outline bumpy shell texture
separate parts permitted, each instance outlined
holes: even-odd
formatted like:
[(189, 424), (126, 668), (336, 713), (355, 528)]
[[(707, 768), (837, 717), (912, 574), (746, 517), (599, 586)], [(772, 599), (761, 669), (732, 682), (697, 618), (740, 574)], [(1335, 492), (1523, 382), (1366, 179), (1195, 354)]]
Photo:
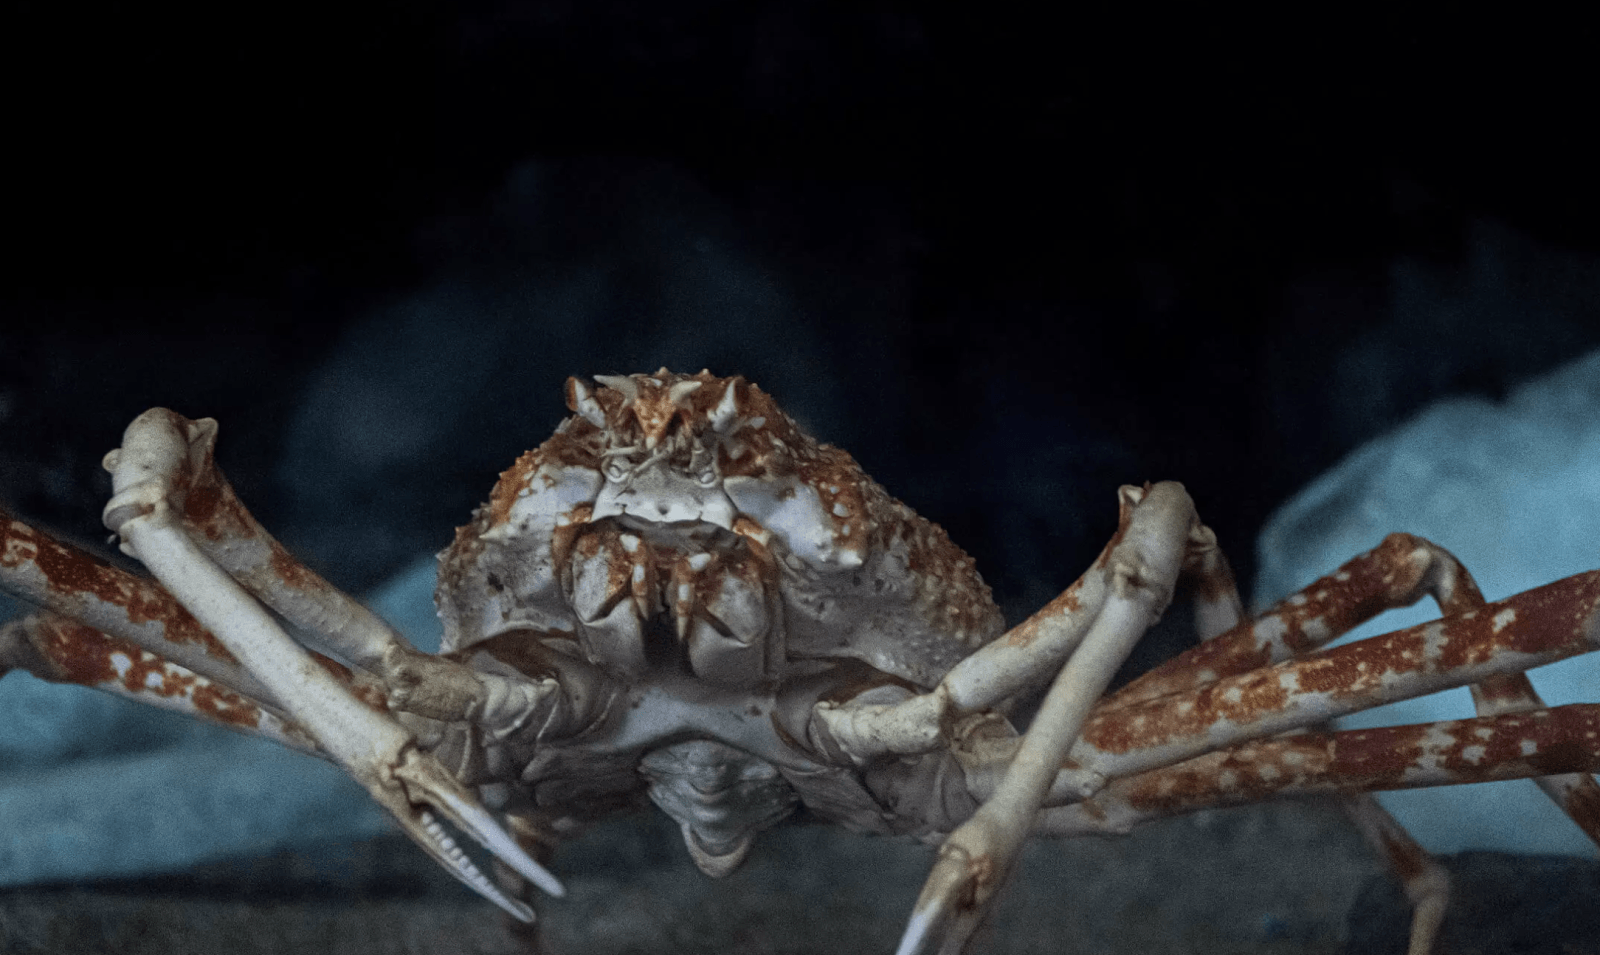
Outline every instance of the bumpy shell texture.
[(739, 378), (671, 374), (664, 369), (653, 375), (597, 376), (597, 387), (575, 378), (567, 383), (567, 403), (574, 412), (551, 437), (504, 472), (485, 503), (442, 554), (437, 601), (445, 630), (445, 650), (461, 650), (508, 630), (532, 630), (548, 643), (615, 670), (644, 672), (657, 640), (686, 642), (694, 670), (715, 681), (739, 683), (782, 678), (801, 660), (853, 658), (918, 685), (932, 687), (953, 664), (1002, 632), (1003, 621), (971, 559), (938, 527), (888, 495), (846, 452), (807, 436), (763, 391)]

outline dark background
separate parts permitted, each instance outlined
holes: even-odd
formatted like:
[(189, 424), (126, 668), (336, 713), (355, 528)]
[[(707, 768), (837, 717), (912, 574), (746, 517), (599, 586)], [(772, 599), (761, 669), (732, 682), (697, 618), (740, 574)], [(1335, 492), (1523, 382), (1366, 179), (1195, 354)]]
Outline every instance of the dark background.
[[(1146, 12), (1147, 22), (1056, 21), (1017, 7), (914, 9), (893, 4), (497, 3), (187, 9), (21, 4), (9, 32), (5, 279), (0, 293), (0, 499), (66, 532), (93, 537), (106, 482), (95, 464), (133, 414), (155, 403), (223, 421), (224, 462), (261, 516), (343, 584), (366, 587), (415, 550), (437, 548), (515, 454), (549, 432), (565, 374), (644, 370), (671, 359), (752, 377), (974, 552), (1012, 615), (1035, 606), (1096, 552), (1112, 525), (1115, 485), (1164, 477), (1186, 481), (1249, 585), (1252, 537), (1271, 508), (1346, 451), (1443, 393), (1495, 393), (1598, 342), (1590, 67), (1559, 25), (1442, 23), (1402, 6), (1384, 16), (1271, 23)], [(364, 432), (395, 444), (344, 480), (329, 477)]]

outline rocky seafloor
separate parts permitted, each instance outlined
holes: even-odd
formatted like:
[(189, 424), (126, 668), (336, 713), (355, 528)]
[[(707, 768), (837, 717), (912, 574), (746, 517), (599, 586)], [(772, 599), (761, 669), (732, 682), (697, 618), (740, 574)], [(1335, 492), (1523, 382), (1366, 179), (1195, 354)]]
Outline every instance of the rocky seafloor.
[[(1152, 825), (1126, 838), (1036, 843), (1029, 848), (991, 921), (974, 940), (973, 953), (1403, 953), (1409, 916), (1404, 897), (1329, 800), (1205, 813)], [(496, 909), (462, 889), (396, 834), (318, 856), (284, 853), (264, 859), (212, 864), (174, 876), (15, 888), (0, 893), (0, 952), (16, 955), (334, 952), (351, 955), (416, 953), (498, 955), (531, 951)], [(557, 954), (891, 952), (933, 856), (925, 846), (855, 836), (823, 827), (792, 827), (768, 833), (743, 870), (717, 882), (692, 869), (669, 821), (654, 815), (604, 826), (562, 850), (555, 864), (570, 890), (566, 899), (540, 902), (543, 944)], [(1455, 889), (1440, 949), (1449, 953), (1600, 954), (1600, 862), (1479, 852), (1447, 858)]]

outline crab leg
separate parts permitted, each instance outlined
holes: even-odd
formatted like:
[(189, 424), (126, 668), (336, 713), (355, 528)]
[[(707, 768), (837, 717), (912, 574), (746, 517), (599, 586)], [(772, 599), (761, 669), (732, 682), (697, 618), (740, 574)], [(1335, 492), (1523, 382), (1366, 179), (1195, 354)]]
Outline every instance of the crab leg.
[[(271, 616), (189, 538), (175, 512), (190, 505), (184, 494), (196, 488), (194, 439), (214, 430), (214, 423), (190, 422), (162, 408), (141, 415), (125, 432), (123, 447), (106, 456), (116, 493), (106, 508), (106, 524), (123, 538), (125, 550), (138, 557), (182, 604), (256, 677), (328, 753), (392, 813), (405, 831), (459, 879), (524, 921), (532, 919), (531, 909), (501, 894), (464, 856), (420, 802), (434, 808), (524, 877), (557, 896), (563, 891), (554, 877), (526, 855), (471, 794), (429, 755), (418, 750), (411, 733), (390, 716), (369, 709), (276, 625)], [(209, 458), (202, 441), (197, 453)]]
[(165, 590), (148, 580), (109, 565), (80, 549), (55, 539), (27, 525), (0, 509), (0, 587), (23, 600), (84, 623), (100, 632), (135, 645), (235, 691), (270, 704), (275, 700), (263, 685), (242, 668), (230, 652)]
[[(1114, 552), (1129, 532), (1134, 503), (1144, 491), (1123, 488), (1118, 531), (1090, 568), (1066, 590), (1031, 617), (954, 665), (933, 690), (894, 704), (820, 703), (814, 712), (818, 722), (833, 743), (860, 763), (885, 754), (907, 755), (928, 752), (944, 744), (944, 727), (957, 717), (990, 709), (1026, 690), (1047, 683), (1078, 648), (1101, 615), (1115, 582)], [(1211, 531), (1195, 521), (1176, 552), (1183, 555), (1182, 575), (1192, 581), (1197, 592), (1196, 625), (1202, 634), (1212, 635), (1236, 623), (1242, 612), (1231, 573)], [(1160, 608), (1170, 600), (1170, 589)]]
[[(111, 636), (69, 618), (47, 611), (0, 624), (0, 677), (9, 669), (21, 668), (46, 681), (74, 683), (206, 720), (236, 731), (263, 737), (316, 757), (331, 758), (302, 727), (285, 717), (277, 707), (237, 691), (166, 659), (132, 641)], [(312, 654), (313, 661), (375, 711), (384, 712), (384, 692), (373, 678), (351, 671), (331, 659)], [(448, 855), (439, 860), (463, 871), (459, 878), (515, 915), (521, 904), (508, 898), (496, 886)], [(173, 601), (176, 613), (198, 629), (191, 616)]]
[(1118, 534), (1104, 559), (1111, 579), (1105, 603), (1071, 659), (1060, 671), (996, 789), (971, 818), (947, 837), (912, 914), (897, 953), (903, 955), (939, 950), (957, 952), (978, 925), (1007, 874), (1065, 756), (1124, 658), (1171, 599), (1188, 539), (1198, 523), (1193, 504), (1181, 485), (1165, 482), (1142, 490), (1126, 485), (1120, 491), (1123, 512)]
[(1452, 883), (1449, 871), (1420, 846), (1399, 821), (1368, 792), (1345, 792), (1341, 793), (1340, 802), (1347, 815), (1368, 843), (1379, 852), (1399, 880), (1413, 910), (1409, 934), (1408, 955), (1430, 955), (1434, 950), (1451, 897)]
[[(295, 725), (267, 688), (248, 673), (222, 643), (165, 590), (152, 581), (112, 566), (91, 554), (34, 529), (0, 510), (0, 588), (47, 611), (5, 623), (0, 640), (0, 668), (22, 668), (44, 680), (75, 683), (265, 735), (287, 745), (323, 756), (302, 729)], [(312, 656), (334, 678), (368, 701), (382, 701), (386, 690), (376, 678), (350, 670), (327, 657)]]
[(313, 755), (323, 756), (304, 730), (286, 719), (277, 708), (238, 692), (128, 641), (109, 636), (67, 617), (45, 611), (0, 624), (0, 675), (16, 667), (47, 681), (82, 685), (158, 707), (184, 713), (235, 730), (243, 731)]
[[(1140, 820), (1126, 814), (1142, 800), (1169, 814), (1192, 798), (1191, 808), (1229, 803), (1236, 787), (1261, 796), (1333, 789), (1377, 789), (1592, 771), (1596, 710), (1564, 708), (1409, 727), (1279, 737), (1204, 756), (1165, 771), (1158, 767), (1257, 735), (1267, 735), (1396, 698), (1419, 695), (1478, 680), (1495, 686), (1506, 681), (1490, 679), (1600, 647), (1600, 572), (1591, 572), (1445, 619), (1226, 679), (1194, 691), (1136, 704), (1092, 719), (1072, 757), (1098, 776), (1137, 775), (1096, 796), (1088, 806), (1045, 811), (1045, 829), (1064, 834), (1083, 824), (1084, 815), (1099, 817), (1091, 826), (1121, 829)], [(1379, 817), (1374, 834), (1400, 870), (1419, 909), (1413, 925), (1413, 951), (1426, 951), (1437, 928), (1445, 897), (1425, 867), (1410, 866), (1420, 855)], [(1064, 771), (1051, 795), (1056, 802), (1082, 795), (1082, 767)], [(1137, 741), (1142, 748), (1122, 763), (1097, 757)], [(1374, 830), (1374, 816), (1357, 813), (1357, 823)], [(1163, 743), (1181, 746), (1160, 753)]]
[[(1600, 572), (1579, 575), (1487, 606), (1470, 578), (1448, 554), (1424, 541), (1390, 541), (1405, 546), (1435, 580), (1432, 588), (1442, 607), (1459, 611), (1436, 622), (1292, 660), (1140, 703), (1104, 708), (1092, 718), (1050, 795), (1054, 804), (1088, 795), (1103, 777), (1125, 777), (1083, 806), (1047, 810), (1040, 819), (1045, 831), (1066, 835), (1085, 825), (1123, 831), (1143, 819), (1129, 813), (1140, 803), (1159, 814), (1170, 814), (1190, 799), (1189, 808), (1229, 804), (1236, 785), (1263, 798), (1279, 793), (1397, 788), (1533, 776), (1592, 835), (1594, 822), (1584, 813), (1594, 760), (1528, 759), (1506, 762), (1505, 753), (1526, 757), (1564, 741), (1568, 748), (1593, 726), (1548, 717), (1561, 711), (1535, 711), (1542, 724), (1516, 715), (1538, 701), (1521, 670), (1600, 647)], [(1381, 807), (1364, 795), (1346, 802), (1355, 823), (1393, 864), (1416, 908), (1409, 949), (1415, 954), (1431, 951), (1448, 899), (1448, 878)], [(1481, 721), (1279, 737), (1190, 760), (1167, 772), (1159, 767), (1255, 736), (1290, 731), (1362, 708), (1476, 681)], [(1416, 764), (1377, 779), (1351, 764), (1351, 752), (1372, 759), (1387, 753), (1416, 754)], [(1496, 741), (1509, 736), (1518, 748), (1493, 755)]]
[(1204, 525), (1198, 525), (1191, 531), (1180, 583), (1188, 582), (1192, 596), (1195, 627), (1201, 643), (1206, 643), (1237, 626), (1244, 618), (1244, 611), (1233, 574), (1212, 530)]
[(1091, 795), (1102, 781), (1172, 764), (1216, 748), (1302, 728), (1355, 711), (1521, 671), (1600, 648), (1600, 571), (1577, 575), (1468, 612), (1222, 679), (1187, 693), (1166, 696), (1092, 716), (1052, 789), (1052, 803)]
[(1087, 800), (1041, 811), (1035, 833), (1062, 836), (1125, 833), (1139, 824), (1188, 812), (1304, 795), (1455, 785), (1600, 770), (1600, 704), (1574, 704), (1522, 713), (1382, 728), (1296, 734), (1256, 740), (1116, 780)]
[[(1271, 663), (1284, 661), (1321, 645), (1389, 609), (1414, 603), (1424, 596), (1432, 596), (1445, 616), (1482, 608), (1486, 602), (1471, 576), (1449, 552), (1426, 540), (1407, 534), (1391, 534), (1375, 549), (1357, 557), (1266, 612), (1261, 617), (1179, 657), (1135, 680), (1102, 704), (1099, 714), (1165, 695), (1185, 691)], [(1564, 774), (1534, 781), (1592, 839), (1600, 844), (1600, 786), (1587, 774)], [(1518, 672), (1492, 676), (1470, 687), (1479, 716), (1542, 709), (1543, 704), (1525, 675)]]
[[(385, 652), (402, 639), (387, 623), (294, 559), (246, 510), (213, 460), (218, 427), (214, 419), (191, 420), (166, 409), (151, 409), (130, 424), (129, 435), (160, 430), (176, 433), (183, 447), (173, 447), (175, 465), (185, 480), (181, 492), (181, 509), (175, 515), (208, 558), (279, 614), (327, 643), (327, 647), (358, 667), (377, 673)], [(116, 473), (121, 452), (113, 451), (106, 459), (107, 470)]]
[[(1422, 539), (1394, 535), (1376, 550), (1381, 556), (1363, 555), (1269, 611), (1267, 617), (1277, 613), (1284, 633), (1291, 632), (1290, 620), (1301, 644), (1307, 642), (1300, 632), (1307, 620), (1317, 619), (1318, 636), (1329, 624), (1320, 611), (1332, 611), (1337, 622), (1350, 626), (1350, 611), (1378, 613), (1374, 598), (1394, 603), (1419, 599), (1423, 588), (1434, 597), (1444, 615), (1481, 606), (1484, 602), (1473, 581), (1452, 555)], [(1412, 955), (1425, 955), (1432, 951), (1450, 896), (1450, 876), (1370, 793), (1342, 793), (1341, 805), (1357, 828), (1401, 880), (1414, 909), (1409, 947)], [(1193, 552), (1185, 567), (1187, 577), (1196, 578), (1195, 616), (1202, 643), (1223, 635), (1243, 623), (1242, 604), (1219, 550)], [(1193, 657), (1205, 655), (1188, 653), (1101, 702), (1101, 711), (1200, 685), (1227, 673), (1194, 665)], [(1234, 636), (1235, 648), (1247, 651), (1227, 662), (1248, 666), (1254, 639), (1245, 642)], [(1285, 659), (1290, 647), (1268, 641), (1267, 647), (1281, 648)], [(1226, 613), (1228, 596), (1235, 613)], [(1520, 677), (1497, 677), (1492, 680), (1524, 679)]]
[(494, 674), (477, 672), (457, 662), (417, 651), (385, 621), (293, 557), (244, 507), (213, 459), (218, 427), (213, 419), (191, 420), (165, 409), (152, 409), (134, 423), (141, 427), (175, 427), (186, 441), (189, 485), (183, 497), (182, 524), (191, 541), (251, 594), (350, 664), (381, 678), (391, 707), (437, 720), (478, 722), (491, 732), (502, 731), (556, 707), (559, 688), (555, 681), (513, 680)]
[[(1419, 538), (1407, 557), (1433, 558), (1431, 566), (1422, 567), (1417, 560), (1393, 559), (1412, 538), (1396, 534), (1377, 549), (1381, 556), (1363, 555), (1271, 610), (1289, 618), (1277, 620), (1285, 634), (1295, 631), (1301, 644), (1308, 642), (1300, 632), (1307, 621), (1318, 620), (1318, 627), (1355, 626), (1355, 622), (1337, 618), (1376, 612), (1373, 597), (1394, 602), (1419, 599), (1418, 581), (1423, 582), (1445, 614), (1481, 606), (1484, 601), (1467, 573), (1450, 554)], [(1426, 955), (1433, 950), (1450, 899), (1451, 881), (1449, 871), (1435, 861), (1371, 793), (1346, 791), (1339, 798), (1347, 816), (1400, 880), (1413, 908), (1409, 946), (1410, 955)], [(1191, 653), (1101, 702), (1104, 710), (1187, 688), (1233, 672), (1194, 666)], [(1232, 616), (1207, 609), (1218, 602), (1203, 582), (1196, 589), (1196, 619), (1202, 642), (1213, 640), (1243, 624), (1242, 606), (1231, 576), (1215, 581), (1211, 588), (1232, 597)], [(1241, 648), (1235, 635), (1233, 666), (1248, 665), (1254, 639)], [(1202, 580), (1220, 577), (1215, 570), (1202, 564), (1197, 575)], [(1268, 640), (1266, 646), (1288, 653), (1289, 645)], [(1329, 610), (1337, 616), (1333, 626), (1318, 611)], [(1372, 573), (1373, 567), (1387, 572), (1382, 576)]]
[(1253, 620), (1234, 626), (1227, 632), (1147, 672), (1113, 694), (1102, 706), (1111, 709), (1188, 690), (1269, 664), (1281, 662), (1321, 646), (1384, 611), (1413, 604), (1425, 596), (1433, 595), (1444, 613), (1472, 609), (1472, 604), (1461, 602), (1462, 582), (1476, 594), (1476, 587), (1449, 553), (1421, 538), (1399, 533), (1389, 535), (1379, 546), (1346, 562), (1340, 568), (1277, 604)]
[[(244, 507), (213, 459), (218, 428), (214, 419), (191, 420), (165, 409), (152, 409), (136, 420), (129, 430), (174, 429), (186, 445), (181, 458), (188, 481), (177, 516), (186, 532), (204, 554), (262, 602), (350, 664), (384, 679), (392, 706), (436, 719), (457, 720), (483, 716), (486, 710), (538, 707), (556, 688), (535, 683), (508, 687), (492, 675), (478, 675), (454, 662), (416, 651), (389, 624), (294, 558)], [(497, 711), (494, 722), (512, 722), (526, 714), (520, 711), (509, 715)], [(115, 452), (107, 457), (108, 470), (116, 466)]]

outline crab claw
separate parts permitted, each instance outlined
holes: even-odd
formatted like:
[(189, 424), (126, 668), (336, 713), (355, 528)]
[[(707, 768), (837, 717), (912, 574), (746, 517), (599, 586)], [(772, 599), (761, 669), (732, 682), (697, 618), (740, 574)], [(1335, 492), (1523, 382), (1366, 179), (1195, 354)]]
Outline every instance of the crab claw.
[(471, 861), (441, 823), (435, 811), (529, 881), (554, 897), (564, 895), (564, 888), (553, 875), (528, 856), (515, 841), (470, 794), (433, 757), (412, 747), (406, 750), (389, 772), (392, 785), (374, 785), (362, 777), (368, 774), (351, 770), (373, 797), (395, 819), (405, 833), (455, 878), (520, 921), (530, 923), (536, 920), (532, 908), (506, 894)]
[(310, 734), (324, 754), (340, 765), (395, 817), (407, 834), (457, 878), (522, 921), (533, 921), (532, 910), (499, 890), (467, 858), (429, 810), (439, 813), (532, 883), (556, 896), (564, 893), (559, 882), (521, 849), (479, 802), (430, 755), (419, 750), (413, 734), (385, 711), (365, 703), (280, 628), (272, 616), (189, 538), (176, 514), (171, 492), (185, 477), (189, 443), (174, 414), (164, 412), (142, 415), (127, 431), (122, 448), (107, 457), (116, 493), (105, 509), (105, 524), (123, 538), (123, 549), (143, 562), (174, 597), (271, 693), (274, 701)]
[(984, 901), (993, 894), (993, 865), (983, 865), (962, 848), (947, 843), (942, 849), (909, 918), (896, 955), (931, 955), (935, 952), (959, 951), (980, 921), (985, 910)]
[(561, 897), (565, 890), (557, 878), (530, 857), (475, 798), (430, 755), (410, 747), (391, 771), (399, 787), (367, 787), (374, 797), (396, 819), (403, 831), (454, 877), (519, 920), (530, 923), (535, 920), (532, 908), (507, 895), (469, 859), (435, 816), (435, 811), (527, 880), (552, 896)]
[[(451, 775), (431, 756), (412, 748), (394, 770), (413, 806), (420, 803), (430, 805), (459, 829), (469, 835), (486, 850), (543, 891), (555, 897), (562, 897), (566, 890), (555, 876), (525, 853), (515, 839), (504, 830), (462, 784)], [(414, 818), (399, 818), (402, 825), (417, 842), (425, 843), (414, 831), (419, 827), (432, 837), (440, 828), (427, 810), (416, 808)], [(437, 841), (453, 858), (462, 857), (446, 835)], [(463, 878), (475, 888), (476, 884)]]

